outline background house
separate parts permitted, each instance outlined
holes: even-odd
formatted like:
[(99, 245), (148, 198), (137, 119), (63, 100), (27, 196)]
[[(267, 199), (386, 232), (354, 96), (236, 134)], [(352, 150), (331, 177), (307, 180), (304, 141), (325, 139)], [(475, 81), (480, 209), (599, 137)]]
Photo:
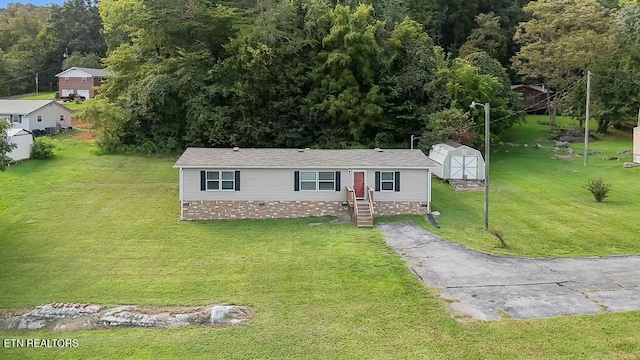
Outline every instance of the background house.
[(523, 98), (523, 102), (522, 106), (523, 110), (529, 113), (542, 113), (547, 112), (552, 91), (547, 88), (543, 85), (536, 85), (519, 84), (510, 86), (512, 90), (521, 94)]
[(432, 170), (433, 174), (442, 179), (484, 180), (485, 176), (484, 171), (484, 160), (480, 152), (476, 149), (449, 140), (448, 142), (434, 145), (430, 150), (429, 157), (436, 165)]
[[(238, 218), (282, 218), (333, 215), (349, 215), (350, 200), (356, 200), (362, 210), (367, 209), (376, 215), (425, 214), (430, 210), (431, 188), (431, 168), (436, 165), (419, 150), (397, 149), (362, 149), (340, 150), (300, 149), (188, 148), (173, 166), (180, 169), (180, 219), (185, 220), (196, 220)], [(355, 199), (347, 199), (353, 195)]]
[(10, 122), (13, 128), (22, 128), (32, 132), (35, 130), (45, 130), (48, 128), (67, 128), (71, 127), (71, 119), (73, 112), (66, 107), (52, 100), (0, 100), (0, 119), (5, 119)]
[(85, 68), (77, 67), (72, 67), (56, 75), (58, 78), (58, 86), (59, 96), (68, 96), (72, 93), (79, 96), (84, 96), (87, 100), (93, 98), (96, 94), (95, 87), (99, 86), (104, 79), (108, 78), (112, 74), (104, 69)]
[(7, 130), (7, 137), (10, 143), (17, 145), (12, 151), (8, 153), (8, 157), (13, 161), (19, 161), (31, 158), (30, 157), (33, 145), (34, 139), (32, 133), (24, 129), (18, 128), (12, 128)]

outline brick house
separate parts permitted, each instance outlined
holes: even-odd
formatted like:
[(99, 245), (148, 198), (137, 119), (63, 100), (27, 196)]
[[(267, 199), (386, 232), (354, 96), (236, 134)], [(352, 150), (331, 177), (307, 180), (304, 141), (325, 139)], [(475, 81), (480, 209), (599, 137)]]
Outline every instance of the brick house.
[(100, 85), (103, 81), (111, 75), (111, 73), (104, 69), (85, 68), (77, 67), (72, 67), (56, 75), (58, 79), (58, 86), (59, 96), (68, 96), (72, 93), (79, 96), (83, 96), (87, 99), (92, 99), (96, 94), (95, 88)]
[(431, 190), (431, 169), (437, 165), (419, 150), (397, 149), (356, 149), (342, 150), (310, 149), (188, 148), (173, 166), (179, 169), (180, 220), (193, 220), (257, 218), (288, 218), (333, 215), (350, 215), (358, 226), (373, 226), (373, 215), (427, 214), (430, 210)]

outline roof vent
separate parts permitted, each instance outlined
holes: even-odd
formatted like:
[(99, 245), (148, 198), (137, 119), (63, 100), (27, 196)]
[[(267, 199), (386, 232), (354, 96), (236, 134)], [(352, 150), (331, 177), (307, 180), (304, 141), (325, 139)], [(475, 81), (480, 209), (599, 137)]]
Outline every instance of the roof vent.
[(233, 150), (234, 152), (238, 152), (239, 151), (239, 147), (234, 147)]

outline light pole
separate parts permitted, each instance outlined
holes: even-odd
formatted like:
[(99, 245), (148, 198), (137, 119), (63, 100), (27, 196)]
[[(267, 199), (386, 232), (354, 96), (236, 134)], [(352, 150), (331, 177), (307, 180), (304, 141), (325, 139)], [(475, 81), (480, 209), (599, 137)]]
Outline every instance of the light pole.
[(484, 229), (487, 230), (489, 229), (489, 157), (490, 135), (490, 103), (481, 104), (474, 101), (470, 104), (470, 108), (475, 108), (478, 106), (483, 107), (485, 112), (485, 155), (484, 153), (485, 161), (485, 165), (484, 169), (485, 175), (484, 208)]
[(419, 139), (419, 137), (414, 135), (411, 135), (410, 139), (410, 143), (411, 143), (410, 147), (413, 151), (414, 147), (414, 140)]

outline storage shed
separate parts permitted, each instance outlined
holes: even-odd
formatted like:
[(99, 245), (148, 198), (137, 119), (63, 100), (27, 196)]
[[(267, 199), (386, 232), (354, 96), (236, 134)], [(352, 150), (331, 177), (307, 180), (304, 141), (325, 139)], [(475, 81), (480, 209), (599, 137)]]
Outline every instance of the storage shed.
[(451, 141), (444, 143), (433, 145), (428, 157), (436, 163), (436, 167), (431, 170), (433, 174), (442, 179), (485, 180), (484, 167), (484, 160), (480, 152), (476, 149)]
[(18, 128), (12, 128), (7, 131), (7, 136), (10, 143), (16, 144), (16, 146), (10, 153), (9, 151), (8, 157), (14, 162), (24, 160), (30, 158), (31, 151), (33, 146), (34, 140), (32, 133), (24, 129)]

